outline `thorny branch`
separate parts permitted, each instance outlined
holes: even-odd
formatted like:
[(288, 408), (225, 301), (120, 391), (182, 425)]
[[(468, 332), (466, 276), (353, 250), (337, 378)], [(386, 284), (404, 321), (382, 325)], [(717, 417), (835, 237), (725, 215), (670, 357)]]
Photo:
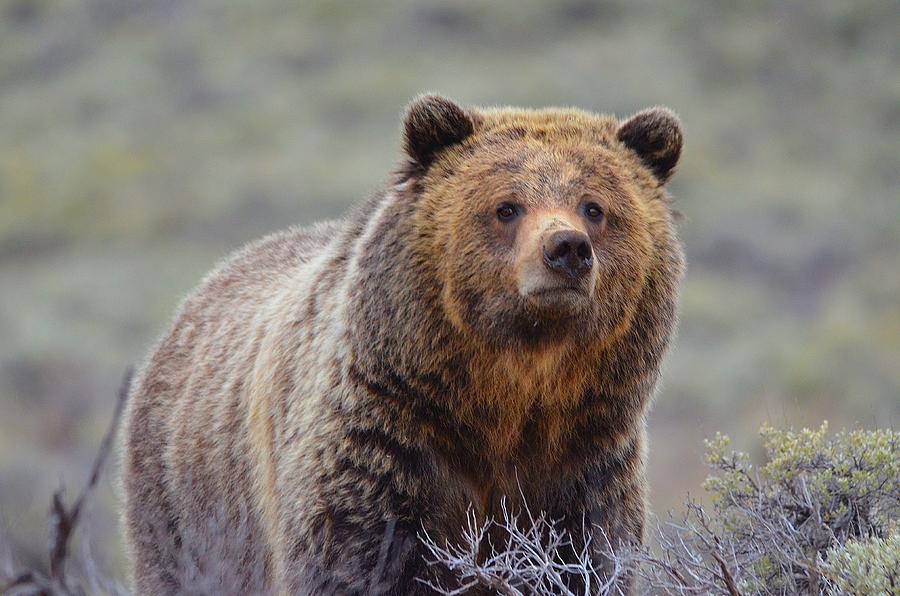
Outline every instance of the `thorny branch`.
[(71, 507), (67, 508), (63, 500), (63, 488), (58, 489), (52, 496), (50, 516), (49, 549), (49, 575), (33, 570), (22, 573), (16, 577), (0, 591), (4, 593), (31, 593), (52, 596), (78, 596), (84, 593), (78, 586), (71, 585), (66, 576), (66, 563), (68, 558), (70, 539), (76, 528), (85, 502), (99, 481), (110, 452), (119, 427), (133, 376), (133, 369), (129, 367), (125, 373), (117, 394), (117, 398), (112, 418), (93, 462), (89, 479)]

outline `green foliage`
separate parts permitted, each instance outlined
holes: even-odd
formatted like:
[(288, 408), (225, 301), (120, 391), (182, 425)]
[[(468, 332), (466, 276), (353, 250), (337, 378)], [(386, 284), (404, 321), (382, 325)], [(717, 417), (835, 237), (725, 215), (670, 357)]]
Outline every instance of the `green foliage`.
[(827, 422), (817, 429), (783, 430), (764, 425), (761, 431), (766, 460), (756, 468), (748, 454), (730, 450), (730, 439), (720, 434), (706, 442), (707, 461), (715, 473), (704, 483), (713, 501), (712, 514), (694, 508), (695, 525), (686, 525), (688, 542), (703, 556), (718, 556), (730, 559), (736, 584), (749, 593), (818, 593), (823, 590), (857, 593), (900, 593), (897, 574), (900, 545), (896, 522), (900, 513), (900, 434), (890, 429), (843, 431), (829, 437)]
[(833, 581), (837, 588), (844, 592), (854, 594), (890, 594), (895, 596), (900, 594), (900, 532), (895, 531), (887, 538), (876, 537), (863, 540), (851, 540), (841, 546), (829, 549), (823, 569)]

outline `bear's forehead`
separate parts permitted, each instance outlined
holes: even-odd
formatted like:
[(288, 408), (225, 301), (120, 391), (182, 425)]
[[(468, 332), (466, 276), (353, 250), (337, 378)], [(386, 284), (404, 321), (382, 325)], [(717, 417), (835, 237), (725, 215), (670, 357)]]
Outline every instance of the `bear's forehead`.
[(615, 142), (617, 122), (614, 118), (574, 109), (516, 110), (505, 109), (483, 113), (475, 132), (467, 142), (470, 165), (481, 164), (482, 174), (494, 173), (520, 176), (525, 175), (543, 180), (560, 179), (613, 177), (618, 168), (616, 154), (619, 144)]
[(477, 124), (474, 137), (483, 141), (492, 140), (539, 140), (552, 145), (600, 144), (608, 147), (615, 138), (618, 122), (614, 117), (572, 108), (561, 109), (551, 108), (536, 110), (504, 108), (506, 109), (484, 110), (478, 113)]
[[(580, 201), (586, 195), (594, 196), (603, 203), (610, 213), (623, 214), (633, 202), (629, 184), (629, 162), (620, 155), (625, 149), (616, 139), (618, 122), (615, 118), (575, 109), (520, 110), (505, 109), (474, 111), (476, 125), (473, 134), (459, 144), (442, 153), (429, 170), (423, 186), (432, 200), (440, 202), (449, 197), (467, 196), (471, 200), (480, 200), (486, 205), (504, 197), (533, 206), (556, 206)], [(445, 204), (462, 204), (454, 200)]]
[(618, 192), (621, 186), (621, 167), (616, 156), (614, 140), (616, 123), (614, 119), (575, 110), (554, 110), (514, 111), (505, 110), (486, 114), (463, 154), (462, 173), (470, 179), (477, 180), (483, 191), (498, 193), (506, 190), (525, 198), (529, 196), (542, 197), (565, 196), (592, 190), (596, 192)]
[(592, 191), (599, 193), (618, 192), (621, 187), (621, 179), (616, 169), (609, 161), (607, 155), (582, 152), (575, 148), (547, 148), (540, 146), (526, 146), (516, 151), (474, 155), (464, 173), (478, 180), (482, 190), (497, 193), (507, 191), (522, 198), (567, 196)]

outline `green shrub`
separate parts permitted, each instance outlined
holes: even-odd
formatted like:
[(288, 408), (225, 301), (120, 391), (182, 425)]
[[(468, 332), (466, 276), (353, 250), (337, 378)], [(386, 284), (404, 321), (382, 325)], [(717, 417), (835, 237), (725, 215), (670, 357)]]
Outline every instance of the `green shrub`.
[(829, 549), (824, 569), (837, 587), (844, 592), (859, 594), (900, 594), (900, 532), (895, 531), (887, 538), (871, 538), (867, 540), (851, 540), (841, 546)]
[(900, 538), (896, 522), (900, 508), (900, 435), (892, 430), (846, 431), (829, 438), (827, 422), (817, 430), (780, 430), (765, 426), (761, 431), (766, 459), (760, 467), (753, 466), (747, 453), (731, 451), (729, 438), (719, 435), (707, 442), (707, 461), (715, 473), (704, 484), (713, 501), (708, 511), (691, 503), (684, 521), (660, 526), (661, 555), (645, 554), (641, 573), (651, 586), (678, 593), (817, 594), (821, 593), (900, 594), (897, 569), (900, 558)]

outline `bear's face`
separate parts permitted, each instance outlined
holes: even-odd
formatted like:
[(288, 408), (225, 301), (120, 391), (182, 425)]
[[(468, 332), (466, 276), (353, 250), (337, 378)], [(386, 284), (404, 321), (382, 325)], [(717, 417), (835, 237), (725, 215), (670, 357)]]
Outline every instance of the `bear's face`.
[(542, 347), (568, 340), (583, 344), (612, 337), (628, 326), (661, 244), (675, 242), (670, 215), (662, 185), (674, 166), (682, 142), (675, 116), (660, 109), (642, 113), (621, 125), (613, 119), (573, 110), (467, 112), (443, 98), (427, 97), (410, 107), (406, 130), (407, 151), (422, 170), (415, 214), (417, 233), (432, 240), (432, 252), (440, 255), (436, 264), (444, 312), (457, 327), (497, 345), (522, 348)]

